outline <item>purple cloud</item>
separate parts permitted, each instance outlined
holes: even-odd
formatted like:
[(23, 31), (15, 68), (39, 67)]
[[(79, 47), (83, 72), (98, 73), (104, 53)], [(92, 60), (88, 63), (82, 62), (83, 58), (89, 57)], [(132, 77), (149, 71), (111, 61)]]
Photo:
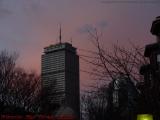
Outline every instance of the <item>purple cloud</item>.
[(78, 32), (82, 34), (87, 33), (89, 32), (87, 31), (94, 31), (95, 30), (95, 26), (94, 28), (91, 24), (86, 24), (84, 25), (78, 29)]
[(99, 28), (103, 29), (107, 27), (108, 25), (107, 21), (103, 20), (103, 21), (98, 22), (96, 26)]
[(104, 19), (103, 21), (97, 22), (95, 26), (94, 26), (90, 24), (86, 24), (79, 28), (77, 31), (82, 34), (87, 33), (89, 32), (87, 31), (94, 32), (96, 28), (97, 29), (103, 29), (107, 27), (108, 25), (106, 21)]

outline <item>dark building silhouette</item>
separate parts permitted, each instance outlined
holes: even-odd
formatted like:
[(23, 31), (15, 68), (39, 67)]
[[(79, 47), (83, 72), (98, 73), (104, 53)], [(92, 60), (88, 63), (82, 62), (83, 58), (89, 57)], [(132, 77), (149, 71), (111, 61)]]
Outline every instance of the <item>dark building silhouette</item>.
[(137, 107), (137, 102), (138, 92), (135, 85), (134, 84), (130, 78), (126, 75), (120, 74), (118, 77), (109, 84), (108, 99), (108, 111), (110, 119), (115, 120), (135, 120), (136, 111)]
[(66, 106), (72, 109), (75, 113), (75, 115), (79, 117), (80, 108), (78, 107), (80, 106), (79, 99), (79, 56), (77, 55), (76, 48), (71, 45), (72, 44), (66, 43), (61, 43), (60, 41), (60, 43), (53, 45), (47, 46), (49, 47), (44, 48), (44, 53), (42, 56), (42, 87), (43, 89), (50, 88), (47, 92), (49, 92), (49, 96), (48, 97), (50, 102), (54, 104), (58, 104), (61, 106)]
[(156, 36), (157, 40), (155, 43), (150, 44), (146, 45), (144, 53), (144, 56), (148, 58), (149, 59), (149, 63), (141, 66), (140, 70), (140, 74), (144, 76), (144, 81), (142, 85), (140, 85), (141, 90), (140, 88), (141, 93), (143, 96), (141, 99), (141, 103), (143, 103), (141, 106), (141, 113), (149, 113), (153, 114), (155, 120), (159, 120), (160, 118), (160, 113), (159, 115), (160, 107), (159, 101), (160, 99), (160, 79), (160, 16), (159, 16), (152, 22), (151, 31), (152, 35)]

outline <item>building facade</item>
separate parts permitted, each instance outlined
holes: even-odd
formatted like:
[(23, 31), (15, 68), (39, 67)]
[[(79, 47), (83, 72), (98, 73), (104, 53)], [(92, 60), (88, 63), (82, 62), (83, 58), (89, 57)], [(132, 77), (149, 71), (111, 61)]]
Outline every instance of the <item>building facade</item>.
[(44, 89), (48, 89), (48, 97), (50, 102), (54, 104), (55, 103), (61, 105), (66, 105), (73, 109), (74, 110), (76, 115), (79, 116), (80, 109), (79, 91), (79, 56), (77, 55), (76, 48), (74, 48), (71, 44), (67, 43), (58, 43), (60, 44), (51, 45), (45, 48), (44, 49), (44, 53), (42, 56), (42, 67), (41, 71), (42, 75), (42, 88)]

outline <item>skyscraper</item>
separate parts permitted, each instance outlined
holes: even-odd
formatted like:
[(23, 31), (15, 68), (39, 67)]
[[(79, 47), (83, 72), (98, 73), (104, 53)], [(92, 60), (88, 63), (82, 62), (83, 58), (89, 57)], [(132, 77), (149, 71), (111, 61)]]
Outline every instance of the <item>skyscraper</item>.
[(49, 101), (54, 104), (55, 103), (61, 105), (66, 105), (73, 109), (73, 110), (78, 117), (79, 115), (80, 108), (79, 101), (79, 56), (77, 55), (76, 48), (74, 48), (71, 44), (67, 43), (61, 43), (60, 41), (60, 43), (53, 45), (47, 46), (49, 47), (44, 48), (44, 53), (42, 56), (42, 88), (49, 88), (47, 92), (49, 92)]

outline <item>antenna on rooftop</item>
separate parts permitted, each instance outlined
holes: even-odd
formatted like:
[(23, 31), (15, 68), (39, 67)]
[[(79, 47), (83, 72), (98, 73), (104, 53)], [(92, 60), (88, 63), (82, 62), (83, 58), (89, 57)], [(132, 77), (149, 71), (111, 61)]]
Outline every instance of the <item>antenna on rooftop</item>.
[(73, 41), (72, 40), (72, 36), (70, 39), (71, 45)]
[(58, 25), (60, 25), (59, 36), (59, 41), (61, 45), (62, 34), (61, 36), (62, 33), (61, 32), (61, 23)]

